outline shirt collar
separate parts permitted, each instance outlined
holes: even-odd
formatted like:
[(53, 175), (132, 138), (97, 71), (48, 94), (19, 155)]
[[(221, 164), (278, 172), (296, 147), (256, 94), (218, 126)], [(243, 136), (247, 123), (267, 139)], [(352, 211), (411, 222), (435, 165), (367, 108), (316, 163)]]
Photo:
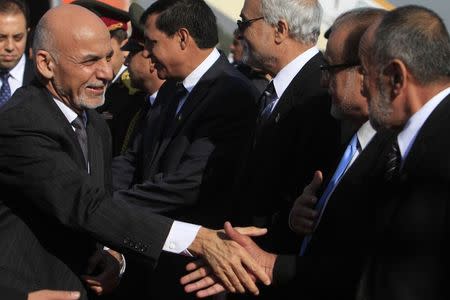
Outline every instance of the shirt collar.
[(281, 98), (282, 95), (293, 79), (300, 71), (309, 60), (316, 55), (320, 51), (316, 47), (312, 47), (298, 56), (293, 60), (281, 69), (278, 73), (273, 79), (276, 94), (277, 98)]
[(112, 83), (116, 82), (118, 79), (127, 68), (125, 65), (122, 65), (119, 71), (112, 81), (110, 82)]
[(23, 77), (24, 73), (26, 60), (25, 55), (24, 53), (15, 67), (9, 71), (10, 76), (16, 80), (20, 81), (21, 82), (23, 81)]
[(365, 149), (365, 148), (376, 134), (376, 130), (371, 126), (370, 121), (366, 121), (358, 130), (357, 132), (357, 136), (359, 144), (361, 151)]
[(450, 87), (443, 90), (430, 99), (422, 108), (410, 117), (403, 129), (399, 134), (397, 139), (400, 151), (402, 157), (402, 161), (404, 161), (410, 150), (415, 140), (418, 133), (425, 122), (434, 110), (442, 101), (445, 98), (450, 94)]
[(192, 71), (183, 81), (183, 85), (189, 94), (201, 78), (211, 67), (219, 58), (220, 54), (219, 52), (215, 47), (205, 60)]
[[(75, 112), (63, 102), (55, 98), (53, 98), (53, 99), (66, 118), (70, 124), (78, 117), (78, 114)], [(82, 117), (85, 124), (86, 127), (87, 120), (87, 116), (85, 111), (83, 111), (83, 115)]]
[(156, 92), (150, 95), (148, 95), (148, 100), (151, 106), (153, 106), (157, 96), (158, 92), (157, 90)]

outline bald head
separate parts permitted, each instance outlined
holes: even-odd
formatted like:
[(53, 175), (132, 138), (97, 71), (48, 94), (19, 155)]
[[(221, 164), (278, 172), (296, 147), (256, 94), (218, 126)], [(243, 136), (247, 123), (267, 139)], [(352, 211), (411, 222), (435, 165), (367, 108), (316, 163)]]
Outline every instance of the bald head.
[(65, 48), (67, 42), (77, 41), (84, 38), (89, 38), (93, 36), (100, 38), (105, 36), (109, 38), (109, 32), (105, 24), (95, 14), (80, 6), (76, 5), (66, 4), (54, 8), (48, 11), (41, 19), (37, 25), (33, 43), (33, 47), (34, 51), (45, 50), (53, 52), (56, 54), (60, 53), (61, 48)]
[(104, 23), (94, 14), (81, 6), (73, 5), (62, 5), (48, 11), (42, 18), (36, 28), (33, 50), (37, 72), (40, 79), (54, 97), (64, 103), (80, 115), (85, 108), (96, 108), (104, 103), (104, 94), (107, 84), (112, 78), (112, 69), (111, 58), (113, 54), (109, 32)]

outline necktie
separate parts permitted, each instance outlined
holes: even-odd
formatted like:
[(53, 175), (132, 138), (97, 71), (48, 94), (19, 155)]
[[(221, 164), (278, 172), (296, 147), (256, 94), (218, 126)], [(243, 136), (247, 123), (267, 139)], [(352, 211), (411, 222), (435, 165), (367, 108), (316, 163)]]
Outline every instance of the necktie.
[[(319, 223), (326, 205), (329, 197), (334, 190), (348, 166), (351, 161), (357, 150), (357, 146), (358, 142), (357, 135), (355, 134), (348, 145), (334, 174), (316, 205), (315, 210), (319, 213), (319, 217), (316, 224), (316, 228)], [(302, 245), (301, 244), (300, 256), (303, 256), (311, 239), (312, 235), (309, 235), (304, 238)]]
[(391, 148), (387, 155), (387, 161), (386, 161), (384, 177), (387, 182), (390, 182), (395, 179), (399, 176), (399, 172), (401, 161), (401, 155), (399, 147), (397, 142), (397, 138), (393, 143), (392, 142)]
[(178, 82), (176, 85), (176, 89), (174, 97), (174, 102), (177, 103), (177, 109), (175, 115), (178, 115), (184, 103), (185, 99), (185, 97), (188, 93), (187, 89), (186, 89), (182, 83), (183, 82)]
[(83, 119), (79, 116), (71, 123), (75, 129), (75, 133), (82, 150), (84, 158), (85, 158), (86, 166), (88, 166), (88, 151), (87, 138), (87, 134), (85, 126)]
[(274, 86), (273, 81), (271, 81), (266, 88), (262, 95), (260, 99), (260, 110), (259, 108), (260, 114), (260, 119), (264, 121), (267, 120), (270, 115), (270, 114), (275, 103), (276, 96), (276, 92)]
[(2, 85), (0, 91), (0, 107), (4, 105), (9, 99), (11, 97), (11, 93), (10, 86), (8, 80), (9, 76), (10, 76), (9, 72), (2, 72), (4, 73), (0, 73), (0, 80), (2, 81)]

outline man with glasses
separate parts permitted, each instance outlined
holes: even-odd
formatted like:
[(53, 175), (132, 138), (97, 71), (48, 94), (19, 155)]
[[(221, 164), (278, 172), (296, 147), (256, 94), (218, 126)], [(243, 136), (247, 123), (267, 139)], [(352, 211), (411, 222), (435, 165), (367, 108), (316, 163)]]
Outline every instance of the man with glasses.
[[(298, 199), (291, 215), (291, 227), (302, 234), (313, 232), (313, 223), (317, 227), (311, 238), (304, 238), (301, 256), (274, 256), (260, 251), (262, 263), (266, 258), (266, 266), (270, 266), (276, 260), (273, 275), (274, 282), (280, 283), (296, 275), (295, 285), (297, 290), (301, 289), (301, 294), (295, 293), (296, 299), (353, 299), (360, 276), (367, 243), (366, 239), (370, 238), (368, 218), (371, 212), (367, 198), (367, 190), (374, 174), (372, 170), (377, 166), (378, 154), (389, 139), (389, 135), (378, 135), (374, 138), (375, 132), (368, 120), (368, 107), (367, 100), (360, 92), (362, 77), (359, 72), (358, 48), (360, 38), (368, 27), (382, 17), (386, 11), (370, 8), (352, 10), (338, 17), (332, 27), (325, 53), (326, 63), (322, 66), (323, 76), (322, 84), (328, 88), (332, 98), (332, 113), (334, 117), (351, 121), (355, 127), (361, 127), (350, 141), (356, 141), (356, 152), (351, 156), (347, 155), (345, 166), (336, 168), (335, 174), (342, 175), (336, 182), (327, 183), (321, 195), (316, 192), (322, 181), (321, 173), (317, 172), (313, 181)], [(318, 201), (327, 201), (321, 212), (310, 209)], [(320, 213), (325, 212), (318, 223), (317, 220)], [(311, 220), (310, 216), (317, 216)], [(348, 148), (353, 147), (352, 142)]]
[(237, 196), (242, 200), (246, 217), (241, 220), (243, 224), (251, 224), (269, 228), (268, 236), (259, 242), (273, 250), (294, 253), (298, 252), (301, 240), (288, 229), (287, 220), (289, 211), (296, 198), (311, 178), (311, 174), (317, 169), (327, 169), (334, 159), (339, 142), (339, 126), (329, 113), (330, 100), (326, 90), (320, 86), (320, 65), (325, 64), (322, 55), (315, 46), (319, 35), (322, 10), (318, 1), (298, 0), (294, 1), (274, 0), (246, 0), (242, 9), (241, 18), (237, 23), (242, 39), (248, 50), (249, 59), (255, 67), (262, 69), (273, 77), (259, 101), (259, 116), (252, 150), (236, 189)]

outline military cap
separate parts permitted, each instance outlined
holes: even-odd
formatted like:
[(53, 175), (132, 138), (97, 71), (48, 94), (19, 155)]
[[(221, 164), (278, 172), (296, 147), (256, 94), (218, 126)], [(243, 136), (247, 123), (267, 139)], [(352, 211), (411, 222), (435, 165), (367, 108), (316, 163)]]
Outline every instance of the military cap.
[(143, 15), (144, 11), (143, 7), (136, 3), (132, 3), (129, 8), (129, 14), (132, 28), (132, 32), (130, 37), (127, 42), (121, 49), (125, 51), (135, 51), (137, 52), (143, 50), (144, 46), (144, 25), (140, 21), (142, 15)]
[(113, 31), (118, 29), (122, 29), (126, 31), (128, 29), (127, 22), (130, 20), (129, 15), (127, 12), (112, 6), (100, 1), (92, 0), (77, 0), (70, 3), (75, 4), (83, 7), (91, 11), (101, 18), (107, 27), (109, 31)]

